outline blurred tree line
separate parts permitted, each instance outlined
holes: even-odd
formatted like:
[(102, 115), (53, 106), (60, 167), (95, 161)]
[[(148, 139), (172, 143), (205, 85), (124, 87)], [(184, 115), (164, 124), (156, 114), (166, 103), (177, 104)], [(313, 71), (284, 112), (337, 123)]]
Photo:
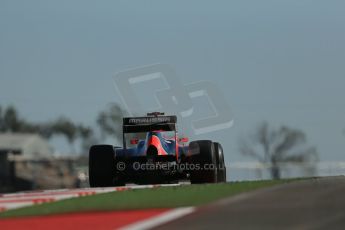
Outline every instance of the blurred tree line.
[(0, 105), (0, 132), (3, 133), (7, 132), (16, 133), (33, 133), (38, 134), (48, 140), (57, 135), (63, 135), (72, 147), (78, 139), (81, 141), (81, 151), (84, 153), (88, 152), (89, 147), (93, 144), (98, 143), (107, 138), (110, 137), (120, 140), (122, 133), (121, 125), (124, 112), (120, 106), (116, 104), (113, 104), (102, 111), (97, 115), (96, 124), (96, 129), (81, 123), (77, 123), (64, 116), (60, 116), (56, 120), (43, 122), (32, 122), (27, 120), (22, 117), (14, 106), (2, 107)]
[(249, 137), (240, 139), (239, 144), (239, 150), (241, 154), (255, 159), (263, 165), (268, 165), (267, 169), (268, 169), (272, 179), (280, 179), (282, 171), (287, 164), (290, 164), (300, 166), (308, 172), (308, 175), (315, 175), (315, 164), (318, 160), (318, 154), (315, 147), (306, 145), (307, 141), (306, 135), (303, 131), (283, 126), (277, 129), (271, 128), (267, 122), (262, 122)]
[[(87, 126), (81, 123), (77, 123), (64, 116), (60, 116), (56, 120), (36, 123), (27, 120), (21, 117), (14, 106), (9, 106), (5, 108), (0, 107), (0, 132), (25, 133), (36, 133), (47, 139), (60, 135), (64, 136), (72, 147), (78, 139), (81, 144), (81, 149), (82, 153), (87, 153), (90, 146), (94, 144), (98, 144), (107, 138), (111, 138), (122, 141), (122, 118), (125, 114), (122, 108), (118, 104), (113, 104), (99, 112), (95, 121), (96, 127)], [(303, 131), (283, 126), (277, 129), (271, 128), (267, 122), (262, 122), (249, 137), (240, 139), (239, 144), (239, 150), (241, 154), (251, 157), (264, 165), (269, 165), (268, 169), (270, 174), (273, 179), (277, 179), (281, 178), (281, 173), (286, 164), (291, 164), (300, 165), (310, 172), (309, 174), (313, 174), (314, 167), (315, 163), (318, 159), (318, 155), (315, 147), (306, 146), (306, 135)]]

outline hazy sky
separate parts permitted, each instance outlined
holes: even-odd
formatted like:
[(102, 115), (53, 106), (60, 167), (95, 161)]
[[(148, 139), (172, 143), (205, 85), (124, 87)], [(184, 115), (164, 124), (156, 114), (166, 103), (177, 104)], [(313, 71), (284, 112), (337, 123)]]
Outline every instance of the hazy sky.
[(340, 0), (320, 1), (315, 0), (209, 1), (87, 1), (83, 0), (73, 1), (33, 1), (0, 0), (0, 105), (14, 104), (27, 119), (37, 121), (49, 120), (63, 114), (77, 121), (92, 125), (98, 112), (112, 102), (119, 102), (119, 97), (113, 85), (112, 77), (114, 73), (128, 68), (156, 63), (166, 63), (172, 66), (185, 83), (208, 79), (219, 86), (231, 107), (235, 122), (232, 128), (201, 137), (218, 140), (225, 146), (227, 162), (251, 160), (238, 154), (237, 139), (251, 131), (259, 121), (266, 120), (275, 126), (286, 125), (301, 129), (307, 133), (310, 145), (317, 145), (321, 160), (327, 161), (344, 160), (345, 138), (343, 131), (345, 126), (345, 1)]

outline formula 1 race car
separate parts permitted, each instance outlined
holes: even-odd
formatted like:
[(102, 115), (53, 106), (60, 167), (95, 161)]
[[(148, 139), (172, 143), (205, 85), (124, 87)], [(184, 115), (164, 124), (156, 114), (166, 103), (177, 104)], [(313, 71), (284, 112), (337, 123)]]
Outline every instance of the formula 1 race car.
[(176, 128), (177, 116), (165, 116), (164, 113), (156, 112), (148, 113), (146, 117), (137, 117), (123, 118), (123, 148), (110, 145), (95, 145), (90, 148), (89, 155), (89, 181), (91, 187), (124, 186), (127, 183), (146, 184), (167, 183), (177, 182), (181, 180), (189, 180), (193, 183), (218, 183), (226, 181), (226, 170), (223, 151), (221, 144), (207, 140), (203, 140), (193, 141), (188, 144), (189, 140), (185, 137), (178, 137)]

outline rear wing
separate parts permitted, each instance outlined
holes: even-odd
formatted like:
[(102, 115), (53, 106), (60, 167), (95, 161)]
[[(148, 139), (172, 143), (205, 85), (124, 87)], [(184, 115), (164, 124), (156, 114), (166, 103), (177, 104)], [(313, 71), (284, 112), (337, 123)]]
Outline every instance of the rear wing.
[(123, 118), (123, 133), (131, 133), (148, 132), (157, 130), (168, 131), (176, 131), (177, 116), (148, 116), (146, 117), (133, 117)]

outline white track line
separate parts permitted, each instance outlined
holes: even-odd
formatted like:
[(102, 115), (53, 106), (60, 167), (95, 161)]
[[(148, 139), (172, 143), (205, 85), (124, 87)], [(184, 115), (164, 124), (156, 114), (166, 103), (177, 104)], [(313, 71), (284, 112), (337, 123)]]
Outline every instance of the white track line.
[(190, 214), (195, 211), (195, 207), (185, 207), (183, 208), (177, 208), (170, 211), (165, 212), (159, 215), (149, 219), (137, 222), (133, 224), (128, 225), (124, 227), (120, 228), (120, 230), (143, 230), (150, 229), (154, 228), (171, 221), (182, 217), (187, 215)]

